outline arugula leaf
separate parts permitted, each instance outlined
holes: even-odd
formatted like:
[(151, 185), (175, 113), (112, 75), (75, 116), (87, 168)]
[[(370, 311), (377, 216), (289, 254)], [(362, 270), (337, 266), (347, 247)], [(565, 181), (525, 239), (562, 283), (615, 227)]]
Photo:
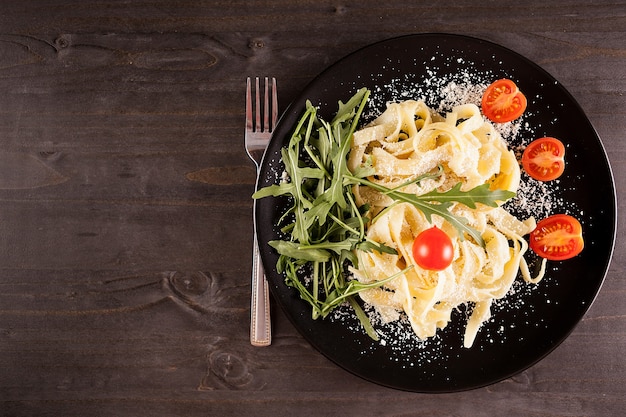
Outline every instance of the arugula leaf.
[(418, 195), (397, 191), (400, 187), (393, 189), (380, 185), (366, 179), (350, 176), (346, 178), (356, 184), (362, 184), (378, 191), (397, 201), (410, 203), (420, 210), (426, 217), (428, 221), (432, 223), (432, 215), (438, 215), (453, 225), (459, 234), (460, 239), (464, 239), (465, 232), (470, 235), (477, 243), (484, 247), (485, 243), (479, 231), (469, 226), (467, 220), (463, 217), (455, 215), (449, 211), (454, 202), (463, 204), (473, 209), (476, 209), (476, 202), (497, 208), (499, 201), (503, 202), (515, 196), (515, 193), (505, 190), (490, 190), (488, 184), (483, 184), (466, 191), (460, 190), (462, 184), (458, 183), (451, 189), (445, 192), (440, 192), (435, 189), (422, 195)]
[(453, 188), (445, 192), (440, 192), (435, 189), (420, 196), (422, 199), (443, 202), (458, 202), (472, 209), (476, 209), (476, 203), (480, 203), (492, 207), (498, 207), (498, 202), (503, 202), (515, 196), (516, 193), (506, 190), (496, 189), (498, 190), (490, 190), (489, 184), (482, 184), (468, 191), (461, 191), (462, 182), (458, 182)]
[(330, 253), (322, 248), (307, 247), (294, 242), (290, 242), (281, 240), (274, 240), (267, 243), (274, 248), (277, 252), (283, 256), (313, 262), (326, 262), (330, 257)]

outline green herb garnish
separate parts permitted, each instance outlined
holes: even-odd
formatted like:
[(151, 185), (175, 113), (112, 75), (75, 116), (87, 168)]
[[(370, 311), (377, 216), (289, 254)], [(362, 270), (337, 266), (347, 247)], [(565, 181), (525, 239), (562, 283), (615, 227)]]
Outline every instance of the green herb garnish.
[(475, 210), (477, 202), (492, 207), (497, 207), (499, 202), (505, 201), (515, 196), (513, 192), (506, 190), (489, 190), (489, 184), (483, 184), (466, 191), (461, 191), (461, 182), (457, 183), (453, 188), (445, 192), (434, 190), (424, 194), (418, 195), (402, 192), (379, 185), (363, 178), (349, 177), (351, 181), (370, 187), (388, 196), (397, 201), (410, 203), (423, 212), (429, 222), (432, 222), (432, 214), (438, 215), (453, 225), (459, 234), (460, 239), (464, 239), (464, 233), (468, 234), (479, 244), (484, 247), (485, 243), (479, 231), (469, 226), (467, 220), (463, 217), (452, 214), (449, 209), (455, 202), (463, 204)]

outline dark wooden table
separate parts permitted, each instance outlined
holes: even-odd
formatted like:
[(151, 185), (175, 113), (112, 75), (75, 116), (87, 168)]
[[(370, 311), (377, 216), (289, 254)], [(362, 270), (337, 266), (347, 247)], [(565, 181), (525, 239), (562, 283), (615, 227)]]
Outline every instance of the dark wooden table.
[[(400, 35), (427, 32), (446, 32), (479, 37), (512, 49), (539, 64), (563, 84), (579, 102), (602, 138), (614, 171), (618, 196), (626, 190), (626, 97), (626, 1), (529, 1), (509, 3), (478, 0), (453, 2), (395, 1), (230, 1), (123, 1), (83, 2), (22, 0), (2, 3), (0, 15), (0, 416), (336, 416), (340, 415), (431, 416), (622, 416), (626, 411), (626, 287), (623, 230), (619, 229), (615, 253), (604, 285), (591, 309), (567, 340), (538, 364), (510, 379), (485, 388), (453, 394), (415, 394), (378, 386), (345, 372), (311, 347), (276, 306), (273, 310), (274, 340), (269, 348), (253, 348), (248, 340), (252, 231), (252, 199), (256, 172), (243, 147), (245, 77), (270, 74), (279, 80), (279, 99), (283, 109), (317, 73), (348, 53), (373, 42)], [(619, 221), (624, 222), (625, 210), (619, 205)]]

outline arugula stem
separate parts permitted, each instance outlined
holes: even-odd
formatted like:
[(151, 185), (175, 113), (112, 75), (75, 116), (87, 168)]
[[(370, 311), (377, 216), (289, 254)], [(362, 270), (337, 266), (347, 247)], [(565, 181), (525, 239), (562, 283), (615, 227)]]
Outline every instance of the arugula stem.
[(366, 332), (374, 341), (378, 341), (379, 337), (366, 314), (363, 310), (359, 304), (354, 298), (355, 297), (351, 296), (346, 299), (355, 312), (356, 315), (363, 327)]
[(318, 301), (319, 291), (319, 270), (320, 262), (313, 262), (313, 273), (312, 271), (313, 278), (312, 293), (314, 301), (316, 302)]

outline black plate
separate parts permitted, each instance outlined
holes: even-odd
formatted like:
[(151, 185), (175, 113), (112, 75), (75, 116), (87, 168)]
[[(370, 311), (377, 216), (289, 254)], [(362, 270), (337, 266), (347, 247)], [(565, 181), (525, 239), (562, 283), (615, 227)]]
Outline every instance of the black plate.
[[(556, 212), (571, 213), (582, 221), (586, 247), (580, 256), (564, 262), (551, 262), (544, 280), (537, 286), (523, 284), (519, 277), (513, 292), (495, 306), (492, 318), (482, 327), (472, 348), (466, 349), (461, 346), (466, 313), (461, 309), (454, 314), (452, 322), (433, 339), (418, 341), (403, 323), (378, 327), (382, 341), (374, 342), (360, 328), (349, 308), (342, 308), (332, 318), (312, 320), (309, 308), (275, 271), (277, 255), (266, 243), (279, 237), (275, 226), (284, 208), (284, 201), (267, 197), (256, 202), (258, 239), (272, 294), (304, 338), (328, 358), (352, 373), (378, 384), (404, 390), (420, 392), (449, 392), (481, 387), (509, 377), (531, 366), (550, 352), (567, 337), (591, 305), (602, 284), (612, 256), (616, 226), (616, 202), (613, 178), (604, 149), (596, 132), (575, 100), (554, 78), (534, 63), (512, 51), (492, 43), (462, 36), (442, 34), (421, 34), (387, 40), (361, 49), (332, 65), (309, 84), (282, 116), (264, 160), (258, 186), (262, 187), (275, 182), (282, 171), (279, 153), (304, 109), (306, 99), (320, 106), (320, 114), (329, 120), (336, 110), (338, 100), (346, 101), (360, 86), (372, 89), (369, 114), (383, 111), (385, 101), (392, 99), (425, 98), (429, 105), (436, 107), (444, 96), (441, 87), (450, 83), (467, 84), (488, 83), (502, 77), (512, 78), (528, 98), (528, 109), (521, 121), (516, 140), (527, 141), (535, 137), (552, 136), (560, 138), (567, 144), (566, 171), (560, 180), (542, 188), (524, 175), (523, 181), (534, 205), (530, 213), (540, 218)], [(547, 196), (546, 202), (539, 199), (540, 194)]]

